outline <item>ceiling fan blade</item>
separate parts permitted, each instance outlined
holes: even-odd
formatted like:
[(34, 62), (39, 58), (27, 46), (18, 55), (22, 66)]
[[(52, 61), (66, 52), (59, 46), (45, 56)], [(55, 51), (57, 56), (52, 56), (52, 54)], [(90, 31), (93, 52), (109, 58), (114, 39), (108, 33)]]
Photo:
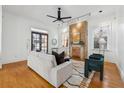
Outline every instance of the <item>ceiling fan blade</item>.
[(48, 17), (55, 18), (57, 19), (58, 18), (50, 15), (47, 15)]
[(55, 22), (59, 20), (57, 20), (52, 21)]
[(66, 19), (73, 18), (71, 16), (69, 17), (63, 17), (60, 19)]

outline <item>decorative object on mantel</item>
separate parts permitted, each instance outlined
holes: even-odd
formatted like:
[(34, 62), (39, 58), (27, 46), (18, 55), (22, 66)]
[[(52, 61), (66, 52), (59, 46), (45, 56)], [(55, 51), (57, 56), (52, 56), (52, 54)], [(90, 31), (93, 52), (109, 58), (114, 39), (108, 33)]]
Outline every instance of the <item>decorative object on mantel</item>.
[(84, 75), (84, 62), (82, 61), (72, 60), (73, 66), (73, 73), (71, 77), (67, 80), (66, 81), (63, 85), (68, 88), (88, 88), (91, 81), (93, 77), (95, 72), (94, 71), (90, 73), (89, 74), (89, 78), (86, 78)]
[(80, 45), (83, 45), (86, 44), (82, 41), (80, 41)]

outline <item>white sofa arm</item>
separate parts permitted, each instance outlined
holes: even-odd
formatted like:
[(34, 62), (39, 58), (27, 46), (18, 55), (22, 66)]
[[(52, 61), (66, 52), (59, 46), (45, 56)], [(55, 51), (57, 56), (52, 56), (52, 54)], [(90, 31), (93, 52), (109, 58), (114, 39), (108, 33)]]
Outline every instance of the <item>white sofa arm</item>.
[(69, 61), (67, 62), (66, 62), (57, 66), (53, 68), (52, 68), (51, 72), (50, 76), (51, 74), (51, 78), (52, 80), (50, 81), (53, 81), (53, 85), (56, 87), (58, 87), (68, 79), (72, 74), (72, 63), (73, 62)]

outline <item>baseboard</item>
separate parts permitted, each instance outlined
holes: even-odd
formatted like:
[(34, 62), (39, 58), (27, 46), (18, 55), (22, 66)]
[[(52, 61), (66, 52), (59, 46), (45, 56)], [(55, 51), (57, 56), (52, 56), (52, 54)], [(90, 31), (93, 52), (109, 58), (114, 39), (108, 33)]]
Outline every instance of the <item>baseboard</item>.
[(123, 68), (122, 70), (120, 66), (117, 62), (116, 64), (118, 69), (121, 76), (121, 78), (123, 81), (124, 83), (124, 73)]
[(26, 59), (21, 59), (23, 60), (17, 60), (4, 62), (2, 65), (14, 63), (27, 61)]

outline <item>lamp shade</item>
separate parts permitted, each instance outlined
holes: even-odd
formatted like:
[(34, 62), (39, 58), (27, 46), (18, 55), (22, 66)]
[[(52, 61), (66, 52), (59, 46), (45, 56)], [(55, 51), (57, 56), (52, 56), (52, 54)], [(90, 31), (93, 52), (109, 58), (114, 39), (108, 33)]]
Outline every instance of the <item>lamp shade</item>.
[(99, 44), (105, 44), (106, 42), (104, 38), (100, 38), (99, 40)]
[(105, 47), (106, 42), (104, 38), (100, 38), (99, 41), (99, 47), (102, 51), (103, 49), (104, 51)]

